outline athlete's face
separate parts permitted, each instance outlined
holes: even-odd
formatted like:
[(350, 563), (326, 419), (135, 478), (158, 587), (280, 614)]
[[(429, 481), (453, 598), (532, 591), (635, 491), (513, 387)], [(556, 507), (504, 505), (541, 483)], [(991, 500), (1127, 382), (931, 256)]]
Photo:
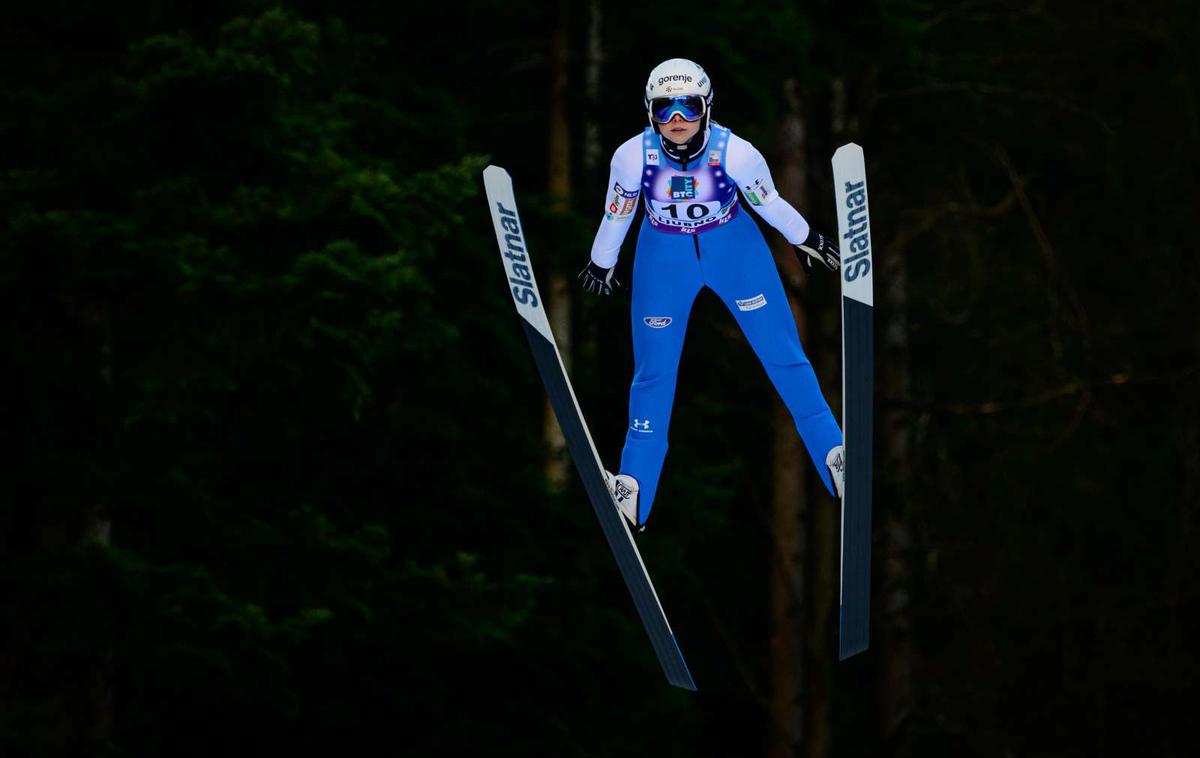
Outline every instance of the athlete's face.
[(681, 114), (676, 113), (668, 123), (660, 125), (662, 132), (665, 137), (674, 143), (682, 145), (688, 142), (700, 130), (701, 120), (690, 122), (684, 120)]

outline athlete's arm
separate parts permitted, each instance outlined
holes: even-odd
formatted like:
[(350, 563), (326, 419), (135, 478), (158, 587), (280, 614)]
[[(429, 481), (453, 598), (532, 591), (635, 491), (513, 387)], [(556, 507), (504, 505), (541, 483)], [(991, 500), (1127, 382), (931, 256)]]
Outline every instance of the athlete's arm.
[(636, 213), (641, 188), (642, 138), (640, 134), (622, 144), (614, 153), (610, 166), (610, 172), (606, 189), (606, 208), (591, 249), (591, 261), (600, 268), (609, 269), (615, 265), (620, 248)]
[(726, 162), (730, 177), (737, 183), (749, 205), (766, 221), (783, 235), (790, 244), (797, 245), (805, 241), (810, 231), (810, 225), (797, 210), (781, 197), (775, 188), (767, 163), (759, 151), (749, 142), (731, 133), (727, 149)]
[(808, 269), (815, 259), (831, 270), (837, 270), (840, 265), (840, 254), (832, 239), (815, 231), (797, 210), (781, 197), (775, 188), (769, 169), (763, 156), (751, 143), (731, 133), (727, 151), (726, 162), (730, 177), (737, 183), (750, 206), (766, 221), (783, 235), (794, 247)]

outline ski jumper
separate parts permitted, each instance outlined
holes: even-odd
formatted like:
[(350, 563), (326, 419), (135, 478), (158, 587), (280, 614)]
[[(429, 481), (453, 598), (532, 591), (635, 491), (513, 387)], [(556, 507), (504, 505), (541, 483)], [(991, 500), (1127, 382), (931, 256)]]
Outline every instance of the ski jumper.
[(758, 227), (750, 217), (740, 212), (739, 186), (752, 207), (793, 245), (802, 242), (809, 233), (809, 223), (776, 192), (765, 161), (754, 146), (713, 122), (705, 149), (686, 166), (672, 160), (662, 148), (660, 135), (650, 128), (621, 145), (613, 155), (609, 180), (611, 197), (591, 252), (592, 261), (605, 268), (613, 266), (642, 196), (646, 213), (638, 234), (632, 286), (632, 319), (634, 370), (629, 402), (629, 423), (619, 471), (639, 481), (638, 524), (644, 524), (652, 507), (665, 456), (678, 367), (692, 304), (703, 287), (712, 289), (731, 312), (785, 404), (826, 488), (834, 494), (825, 458), (830, 449), (843, 443), (842, 433), (827, 404), (803, 348), (774, 260)]

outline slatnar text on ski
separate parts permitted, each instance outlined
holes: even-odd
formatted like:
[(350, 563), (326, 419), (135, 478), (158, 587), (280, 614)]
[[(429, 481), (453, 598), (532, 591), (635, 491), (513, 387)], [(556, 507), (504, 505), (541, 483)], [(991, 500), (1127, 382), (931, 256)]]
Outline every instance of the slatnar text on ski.
[(847, 233), (843, 236), (849, 241), (847, 246), (849, 254), (842, 263), (845, 280), (851, 282), (870, 271), (871, 263), (868, 210), (866, 204), (865, 180), (856, 182), (846, 182)]
[(501, 215), (501, 224), (506, 233), (504, 255), (508, 261), (510, 274), (509, 280), (513, 285), (513, 294), (517, 301), (524, 305), (537, 306), (537, 298), (532, 285), (532, 276), (525, 253), (525, 245), (516, 212), (505, 208), (501, 203), (495, 203)]

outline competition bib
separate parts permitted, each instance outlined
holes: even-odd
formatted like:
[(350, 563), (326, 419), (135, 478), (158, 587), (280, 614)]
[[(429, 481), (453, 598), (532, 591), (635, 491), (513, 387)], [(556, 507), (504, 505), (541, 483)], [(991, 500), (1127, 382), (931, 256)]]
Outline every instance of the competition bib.
[(738, 213), (737, 185), (726, 175), (725, 158), (730, 131), (714, 123), (711, 127), (708, 150), (685, 172), (661, 150), (659, 136), (648, 126), (644, 132), (643, 147), (644, 151), (642, 193), (645, 199), (648, 221), (656, 230), (669, 233), (692, 234), (702, 232), (732, 220)]

